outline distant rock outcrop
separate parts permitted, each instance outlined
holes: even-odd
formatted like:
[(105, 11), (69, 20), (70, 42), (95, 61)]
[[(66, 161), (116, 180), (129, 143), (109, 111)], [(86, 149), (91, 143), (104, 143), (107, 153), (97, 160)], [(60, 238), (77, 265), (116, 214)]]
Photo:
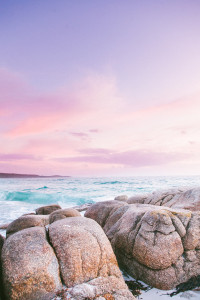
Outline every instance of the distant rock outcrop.
[(140, 203), (143, 204), (149, 204), (153, 205), (171, 207), (176, 208), (187, 209), (193, 211), (199, 211), (200, 209), (200, 189), (198, 186), (197, 188), (187, 189), (189, 188), (170, 189), (166, 190), (156, 191), (152, 193), (141, 195), (136, 195), (125, 200), (128, 204)]
[[(171, 208), (169, 207), (146, 204), (128, 204), (125, 202), (115, 200), (93, 204), (86, 212), (84, 216), (96, 220), (103, 228), (112, 245), (114, 251), (118, 259), (118, 262), (125, 266), (130, 275), (160, 289), (170, 289), (174, 287), (179, 283), (187, 281), (190, 277), (200, 274), (200, 211), (192, 212), (188, 210)], [(190, 194), (194, 196), (190, 202), (183, 199), (183, 206), (190, 205), (198, 202), (197, 191), (183, 192), (186, 196)], [(181, 200), (175, 204), (181, 208)], [(147, 203), (142, 200), (138, 201), (134, 198), (135, 202)], [(152, 199), (151, 203), (159, 203)], [(175, 199), (180, 199), (178, 195)]]

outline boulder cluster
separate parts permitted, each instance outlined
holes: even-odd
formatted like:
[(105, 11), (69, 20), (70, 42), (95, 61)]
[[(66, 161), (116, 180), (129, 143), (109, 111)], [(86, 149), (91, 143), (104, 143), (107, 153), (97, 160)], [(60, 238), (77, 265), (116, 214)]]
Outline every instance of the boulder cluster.
[[(88, 300), (127, 300), (135, 299), (125, 283), (119, 268), (118, 263), (133, 277), (143, 281), (152, 286), (166, 290), (171, 289), (179, 284), (187, 281), (194, 276), (200, 276), (200, 188), (193, 189), (176, 189), (135, 196), (129, 198), (125, 195), (119, 196), (114, 200), (101, 202), (77, 210), (73, 208), (63, 209), (58, 205), (51, 205), (38, 208), (35, 213), (24, 215), (15, 220), (11, 223), (0, 227), (6, 229), (6, 239), (0, 235), (0, 300), (51, 300), (55, 299)], [(79, 211), (86, 209), (85, 216), (81, 215)]]
[(56, 295), (62, 290), (64, 290), (64, 299), (78, 300), (87, 299), (96, 299), (100, 300), (107, 299), (117, 299), (121, 300), (130, 299), (135, 299), (125, 283), (118, 266), (117, 261), (109, 241), (101, 227), (96, 221), (83, 217), (76, 209), (63, 209), (55, 204), (37, 209), (36, 214), (24, 215), (17, 219), (7, 226), (6, 235), (6, 240), (0, 235), (0, 300), (44, 300), (57, 299)]
[(93, 205), (86, 211), (85, 216), (95, 220), (100, 224), (110, 241), (119, 263), (135, 278), (143, 281), (150, 285), (158, 288), (167, 290), (173, 288), (180, 283), (188, 281), (193, 276), (200, 275), (200, 187), (193, 189), (184, 189), (163, 191), (129, 198), (124, 195), (116, 197), (114, 201), (100, 202)]

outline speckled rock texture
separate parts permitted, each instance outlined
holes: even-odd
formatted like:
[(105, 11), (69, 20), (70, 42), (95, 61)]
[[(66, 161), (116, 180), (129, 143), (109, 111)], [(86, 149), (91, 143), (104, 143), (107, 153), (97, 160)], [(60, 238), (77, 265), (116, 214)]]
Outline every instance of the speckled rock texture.
[(97, 277), (106, 277), (112, 275), (118, 278), (122, 278), (116, 259), (109, 241), (102, 229), (94, 220), (82, 217), (71, 217), (52, 223), (49, 227), (49, 235), (50, 241), (54, 249), (59, 262), (61, 274), (64, 284), (69, 287), (91, 280)]
[(36, 209), (36, 214), (39, 215), (46, 215), (50, 214), (55, 211), (59, 209), (61, 209), (60, 205), (56, 204), (52, 204), (52, 205), (43, 206)]
[[(73, 286), (75, 287), (70, 288), (64, 293), (65, 299), (78, 300), (92, 299), (97, 300), (135, 300), (135, 298), (129, 290), (128, 290), (126, 285), (124, 281), (114, 276), (109, 276), (107, 277), (99, 277), (88, 282), (77, 285)], [(55, 297), (54, 299), (59, 299)]]
[(9, 224), (6, 231), (6, 236), (8, 237), (16, 232), (27, 228), (39, 226), (44, 227), (44, 226), (49, 224), (49, 216), (43, 215), (26, 215), (20, 217)]
[(187, 189), (189, 188), (170, 189), (166, 190), (156, 191), (152, 193), (141, 195), (136, 195), (124, 201), (130, 204), (136, 203), (147, 204), (148, 204), (160, 206), (164, 206), (168, 207), (186, 209), (193, 211), (199, 211), (200, 209), (200, 189), (198, 186), (197, 188)]
[[(94, 295), (95, 299), (135, 299), (129, 291), (120, 272), (115, 256), (110, 243), (104, 232), (98, 223), (93, 220), (81, 216), (75, 217), (69, 217), (56, 221), (50, 225), (48, 230), (44, 226), (36, 226), (34, 222), (33, 227), (23, 229), (19, 226), (21, 218), (29, 219), (29, 225), (31, 222), (29, 218), (37, 217), (33, 219), (48, 218), (48, 216), (36, 215), (38, 216), (28, 215), (19, 218), (11, 224), (13, 228), (20, 227), (18, 232), (13, 232), (5, 241), (0, 236), (0, 245), (3, 244), (2, 253), (2, 275), (5, 294), (1, 299), (6, 300), (47, 300), (54, 299), (55, 295), (62, 289), (62, 282), (71, 292), (69, 299), (89, 299), (90, 295)], [(74, 214), (80, 214), (73, 210)]]
[(47, 242), (45, 229), (41, 227), (34, 227), (32, 228), (24, 229), (8, 237), (4, 243), (2, 251), (2, 259), (3, 279), (5, 292), (7, 300), (40, 300), (51, 299), (53, 294), (59, 289), (61, 288), (61, 282), (59, 274), (59, 267), (57, 259), (53, 250), (49, 243)]
[(70, 217), (74, 217), (81, 216), (80, 211), (79, 213), (76, 209), (70, 208), (65, 208), (67, 209), (63, 209), (57, 210), (54, 212), (50, 214), (49, 218), (49, 222), (50, 224), (56, 221)]
[(85, 216), (96, 220), (103, 228), (111, 243), (119, 263), (125, 266), (130, 275), (160, 289), (170, 289), (174, 287), (179, 283), (187, 281), (190, 277), (200, 274), (200, 212), (192, 212), (188, 210), (172, 208), (147, 204), (128, 204), (124, 202), (114, 200), (114, 201), (103, 202), (95, 204), (86, 211)]
[(3, 299), (4, 298), (3, 291), (3, 287), (2, 272), (1, 258), (1, 254), (3, 246), (5, 239), (0, 233), (0, 299)]

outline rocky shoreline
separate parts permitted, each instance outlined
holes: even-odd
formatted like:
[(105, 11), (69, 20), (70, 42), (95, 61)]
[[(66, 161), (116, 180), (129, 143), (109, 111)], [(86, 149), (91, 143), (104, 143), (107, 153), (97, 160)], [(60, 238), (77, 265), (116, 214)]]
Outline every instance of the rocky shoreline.
[[(34, 214), (23, 215), (8, 225), (0, 226), (1, 229), (6, 229), (6, 239), (0, 235), (0, 299), (13, 300), (62, 299), (60, 295), (65, 299), (96, 299), (100, 300), (107, 299), (125, 300), (126, 299), (136, 299), (129, 290), (118, 267), (118, 263), (123, 266), (130, 275), (145, 282), (150, 285), (160, 289), (168, 290), (200, 274), (200, 188), (193, 189), (173, 189), (129, 198), (125, 195), (116, 197), (115, 200), (107, 201), (75, 208), (63, 209), (56, 204), (38, 208)], [(79, 211), (86, 210), (84, 217)]]

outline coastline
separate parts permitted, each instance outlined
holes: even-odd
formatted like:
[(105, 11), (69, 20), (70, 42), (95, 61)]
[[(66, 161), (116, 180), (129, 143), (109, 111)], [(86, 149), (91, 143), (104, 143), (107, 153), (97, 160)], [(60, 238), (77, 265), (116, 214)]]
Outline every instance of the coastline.
[[(147, 291), (141, 291), (141, 295), (138, 296), (138, 299), (142, 299), (147, 300), (152, 299), (152, 298), (156, 300), (161, 298), (162, 299), (166, 300), (170, 298), (171, 298), (169, 294), (173, 292), (175, 290), (167, 290), (167, 291), (156, 289), (157, 288), (153, 288)], [(9, 219), (9, 222), (12, 221), (23, 214), (28, 213), (34, 212), (34, 209), (30, 211), (30, 207), (28, 203), (26, 207), (26, 202), (18, 201), (18, 206), (19, 210), (16, 215), (15, 215), (14, 211), (11, 219)], [(200, 292), (198, 291), (186, 291), (175, 296), (172, 298), (179, 299), (184, 299), (182, 298), (190, 299), (190, 298), (195, 300), (199, 298), (200, 296)], [(77, 205), (72, 205), (76, 203), (72, 202), (68, 204), (66, 202), (64, 207), (63, 208), (71, 207), (75, 207), (76, 209), (81, 206)], [(16, 204), (16, 201), (1, 201), (5, 204), (5, 208), (10, 202), (12, 208), (12, 205)], [(34, 183), (37, 182), (37, 187), (38, 189), (38, 185), (41, 186), (41, 181), (36, 179), (35, 178)], [(40, 206), (38, 203), (31, 203), (32, 207), (36, 208)], [(63, 182), (66, 184), (70, 181), (64, 179), (64, 180), (65, 181), (60, 181), (62, 187), (64, 187)], [(57, 179), (51, 179), (48, 183), (48, 187), (50, 182), (52, 183), (52, 181), (57, 183), (60, 182), (55, 180)], [(141, 193), (137, 193), (134, 195), (140, 196), (144, 195), (144, 193), (139, 192)], [(48, 189), (44, 188), (42, 190), (45, 194), (46, 193)], [(2, 232), (5, 237), (5, 229), (4, 231), (0, 230), (0, 234), (2, 234)], [(42, 179), (42, 186), (44, 187), (44, 180), (46, 179)], [(104, 184), (102, 185), (100, 180), (100, 187), (105, 186)], [(15, 179), (12, 179), (12, 185), (14, 181), (15, 183), (16, 185)], [(92, 181), (94, 182), (98, 182), (96, 179)], [(28, 180), (28, 184), (33, 181)], [(177, 189), (179, 190), (183, 190), (186, 188), (180, 188), (182, 189)], [(84, 212), (81, 212), (82, 217), (84, 214)], [(114, 187), (116, 184), (111, 183)], [(111, 182), (117, 182), (113, 180), (109, 182)], [(37, 189), (38, 190), (34, 189), (37, 191), (42, 191)], [(131, 276), (129, 279), (132, 280)], [(159, 188), (159, 192), (160, 194), (160, 190)], [(155, 191), (155, 195), (157, 191)], [(142, 284), (144, 284), (143, 281)], [(80, 184), (80, 179), (79, 182)], [(111, 187), (110, 183), (109, 184)]]

